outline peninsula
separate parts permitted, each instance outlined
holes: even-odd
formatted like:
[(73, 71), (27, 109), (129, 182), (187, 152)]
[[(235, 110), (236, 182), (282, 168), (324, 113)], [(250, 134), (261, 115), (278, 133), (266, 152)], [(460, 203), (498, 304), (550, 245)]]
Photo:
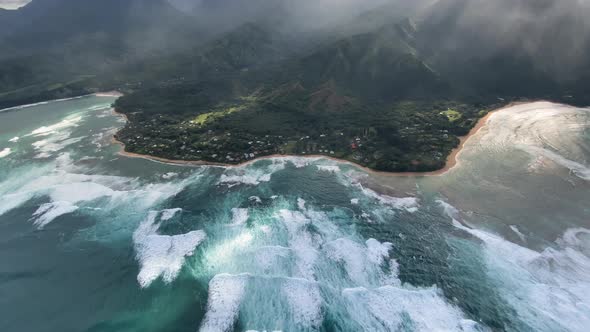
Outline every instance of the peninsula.
[[(126, 100), (124, 96), (115, 104), (117, 114), (126, 117), (126, 125), (116, 136), (116, 140), (124, 146), (125, 155), (136, 157), (143, 157), (163, 162), (196, 165), (239, 165), (267, 157), (291, 156), (322, 157), (346, 161), (379, 172), (398, 173), (437, 174), (454, 166), (456, 156), (466, 139), (485, 123), (485, 117), (494, 106), (487, 108), (450, 102), (430, 103), (407, 101), (393, 105), (388, 117), (377, 117), (383, 113), (360, 112), (345, 125), (336, 119), (328, 119), (309, 122), (304, 126), (293, 123), (285, 125), (278, 121), (275, 126), (259, 126), (255, 124), (269, 123), (268, 115), (258, 109), (248, 110), (244, 105), (236, 104), (217, 111), (184, 118), (177, 118), (166, 115), (145, 117), (142, 111), (131, 112)], [(244, 122), (244, 114), (255, 118)]]

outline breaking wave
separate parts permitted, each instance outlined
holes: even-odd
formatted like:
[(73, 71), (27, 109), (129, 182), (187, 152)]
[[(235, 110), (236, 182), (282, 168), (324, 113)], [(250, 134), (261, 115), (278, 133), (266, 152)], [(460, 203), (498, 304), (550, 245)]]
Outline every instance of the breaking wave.
[(515, 244), (493, 233), (465, 226), (457, 209), (446, 203), (440, 202), (448, 216), (452, 218), (454, 226), (472, 235), (482, 241), (485, 248), (486, 263), (490, 279), (495, 280), (497, 288), (506, 301), (511, 304), (522, 318), (536, 331), (586, 331), (590, 323), (590, 230), (581, 228), (570, 229), (550, 247), (540, 252)]
[[(156, 220), (159, 212), (151, 211), (135, 232), (133, 236), (137, 257), (141, 267), (137, 279), (141, 287), (146, 288), (153, 282), (160, 277), (167, 283), (172, 282), (178, 275), (184, 263), (186, 257), (193, 255), (194, 251), (199, 244), (205, 240), (206, 236), (205, 232), (201, 230), (173, 236), (157, 234), (160, 225)], [(161, 217), (165, 218), (170, 216), (170, 211), (164, 211)]]
[[(507, 238), (472, 226), (470, 220), (478, 218), (478, 211), (464, 212), (441, 200), (435, 201), (442, 191), (427, 181), (419, 181), (415, 194), (384, 194), (368, 187), (367, 175), (350, 166), (319, 158), (288, 157), (260, 160), (244, 166), (223, 168), (181, 167), (113, 156), (108, 139), (118, 125), (102, 112), (107, 106), (103, 101), (86, 104), (49, 124), (37, 123), (22, 133), (9, 133), (21, 137), (9, 147), (30, 159), (20, 162), (14, 157), (1, 161), (18, 165), (12, 169), (0, 169), (0, 217), (24, 216), (26, 236), (34, 232), (42, 241), (59, 232), (60, 240), (69, 241), (69, 229), (80, 230), (67, 245), (74, 249), (79, 241), (98, 242), (96, 255), (105, 255), (115, 267), (105, 273), (133, 270), (124, 293), (133, 306), (129, 311), (110, 313), (116, 323), (140, 325), (134, 318), (154, 322), (150, 305), (145, 316), (128, 314), (145, 308), (132, 301), (148, 301), (159, 311), (162, 327), (174, 329), (164, 317), (189, 317), (190, 328), (205, 331), (326, 331), (484, 331), (497, 330), (584, 331), (590, 324), (590, 230), (572, 227), (555, 240), (534, 250), (524, 245), (534, 244), (534, 230), (507, 218)], [(539, 104), (492, 116), (487, 149), (518, 149), (571, 171), (576, 177), (588, 180), (583, 145), (563, 133), (564, 128), (579, 135), (587, 126), (576, 125), (579, 109), (553, 110), (554, 104)], [(492, 323), (480, 303), (493, 296), (495, 291), (502, 301), (489, 301), (496, 308), (515, 313)], [(546, 115), (563, 117), (558, 127), (547, 123)], [(101, 130), (86, 130), (95, 122), (105, 123)], [(172, 302), (179, 307), (172, 309), (159, 307)], [(92, 270), (97, 280), (103, 282), (103, 275)], [(111, 259), (113, 252), (122, 263)], [(469, 298), (476, 293), (484, 299)], [(534, 113), (541, 106), (548, 110)], [(571, 143), (573, 149), (562, 148)]]
[(12, 153), (12, 152), (11, 148), (4, 148), (4, 149), (0, 151), (0, 158), (2, 158), (6, 157)]
[[(332, 323), (351, 331), (360, 330), (389, 331), (411, 327), (417, 331), (449, 330), (462, 331), (485, 331), (486, 327), (468, 318), (462, 310), (447, 301), (443, 293), (436, 287), (416, 287), (402, 284), (398, 276), (399, 263), (392, 257), (395, 245), (371, 238), (365, 241), (357, 234), (338, 226), (332, 213), (318, 210), (300, 198), (290, 202), (278, 198), (265, 216), (246, 214), (247, 209), (235, 210), (232, 225), (244, 227), (229, 230), (235, 235), (218, 238), (212, 233), (208, 245), (203, 248), (204, 265), (215, 275), (209, 284), (208, 308), (201, 326), (201, 331), (230, 331), (238, 326), (244, 330), (317, 330), (324, 324), (328, 314)], [(273, 305), (261, 311), (254, 308), (261, 302), (272, 301)], [(436, 313), (436, 317), (424, 316), (422, 311), (427, 307)], [(271, 317), (281, 317), (280, 321), (272, 322)], [(245, 218), (251, 220), (249, 227), (244, 224)], [(261, 227), (271, 227), (263, 232)]]

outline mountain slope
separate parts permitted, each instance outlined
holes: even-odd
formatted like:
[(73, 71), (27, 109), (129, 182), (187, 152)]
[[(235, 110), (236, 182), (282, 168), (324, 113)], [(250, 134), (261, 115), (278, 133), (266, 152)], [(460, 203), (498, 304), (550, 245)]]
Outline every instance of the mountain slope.
[(0, 106), (9, 106), (16, 103), (37, 101), (42, 98), (62, 97), (79, 93), (88, 92), (90, 88), (101, 88), (93, 78), (111, 73), (119, 68), (156, 55), (172, 54), (187, 47), (196, 45), (204, 39), (191, 18), (177, 10), (165, 0), (102, 0), (36, 0), (17, 10), (4, 12), (0, 19), (0, 25), (9, 27), (0, 36), (1, 50), (0, 61)]
[(8, 25), (11, 31), (4, 36), (2, 43), (19, 53), (26, 53), (54, 51), (65, 46), (80, 51), (84, 51), (84, 47), (96, 49), (103, 47), (111, 47), (126, 53), (156, 50), (158, 48), (173, 47), (190, 36), (194, 39), (196, 31), (190, 29), (191, 21), (189, 17), (177, 10), (165, 0), (129, 0), (125, 1), (109, 0), (98, 1), (90, 0), (36, 0), (10, 14)]
[(418, 37), (419, 47), (432, 63), (447, 75), (456, 77), (464, 82), (463, 86), (477, 89), (481, 93), (509, 94), (514, 96), (548, 94), (579, 78), (581, 73), (587, 72), (590, 67), (590, 59), (586, 56), (590, 50), (590, 22), (586, 19), (590, 14), (590, 5), (576, 0), (550, 1), (540, 0), (499, 0), (495, 1), (473, 0), (439, 0), (422, 14)]
[(352, 93), (380, 100), (389, 100), (432, 93), (441, 88), (437, 74), (424, 63), (414, 45), (414, 25), (407, 19), (401, 24), (388, 25), (374, 32), (359, 35), (344, 39), (303, 59), (300, 64), (301, 71), (306, 73), (301, 79), (307, 83), (322, 83), (332, 79), (336, 84)]

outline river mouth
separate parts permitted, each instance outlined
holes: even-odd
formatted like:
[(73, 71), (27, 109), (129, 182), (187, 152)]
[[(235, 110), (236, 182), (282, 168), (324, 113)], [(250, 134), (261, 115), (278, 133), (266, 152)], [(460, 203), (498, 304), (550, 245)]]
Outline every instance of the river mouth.
[(546, 102), (523, 104), (493, 114), (485, 127), (466, 142), (457, 167), (439, 177), (391, 177), (369, 174), (354, 166), (325, 159), (277, 158), (232, 168), (205, 166), (185, 167), (120, 156), (111, 138), (123, 124), (110, 107), (116, 96), (102, 95), (49, 103), (0, 114), (0, 250), (2, 298), (0, 327), (8, 331), (48, 331), (65, 330), (111, 331), (130, 330), (159, 331), (180, 330), (225, 331), (268, 330), (297, 331), (479, 331), (494, 330), (583, 331), (590, 323), (590, 230), (590, 184), (588, 162), (590, 155), (590, 111)]

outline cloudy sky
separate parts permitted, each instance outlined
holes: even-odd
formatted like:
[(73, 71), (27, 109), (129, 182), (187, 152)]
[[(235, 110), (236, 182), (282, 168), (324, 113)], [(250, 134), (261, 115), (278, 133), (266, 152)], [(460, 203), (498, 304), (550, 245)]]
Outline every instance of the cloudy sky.
[(31, 1), (29, 0), (0, 0), (0, 8), (11, 9), (15, 9), (22, 6), (27, 3)]

